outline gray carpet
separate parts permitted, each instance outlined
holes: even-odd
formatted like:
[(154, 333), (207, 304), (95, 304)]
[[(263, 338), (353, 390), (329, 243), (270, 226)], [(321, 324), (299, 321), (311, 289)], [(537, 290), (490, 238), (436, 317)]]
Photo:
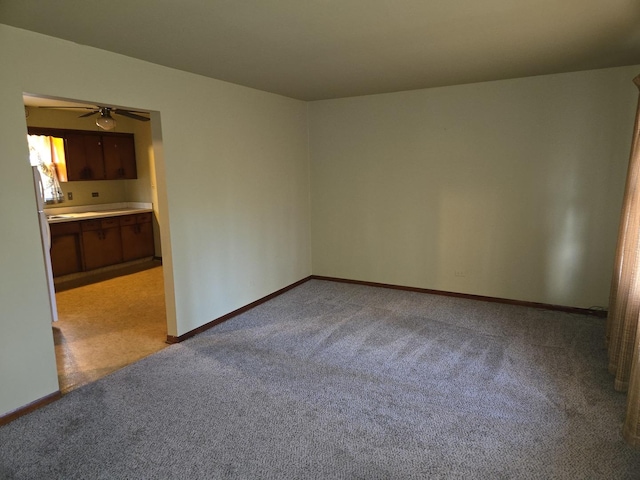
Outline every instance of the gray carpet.
[(182, 344), (175, 345), (89, 385), (73, 391), (55, 403), (0, 428), (0, 477), (15, 479), (148, 479), (156, 478), (391, 479), (436, 478), (527, 479), (640, 479), (640, 453), (625, 445), (620, 434), (626, 396), (613, 391), (603, 347), (604, 321), (593, 317), (369, 287), (313, 280)]

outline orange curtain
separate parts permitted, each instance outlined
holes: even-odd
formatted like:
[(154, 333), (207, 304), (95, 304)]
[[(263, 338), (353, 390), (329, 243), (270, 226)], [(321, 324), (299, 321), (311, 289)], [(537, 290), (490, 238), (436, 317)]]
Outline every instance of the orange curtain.
[[(639, 363), (640, 349), (638, 344), (640, 337), (638, 332), (640, 311), (640, 141), (640, 99), (639, 99), (635, 123), (620, 224), (619, 228), (614, 270), (611, 288), (606, 336), (609, 358), (609, 371), (615, 376), (614, 389), (628, 392), (627, 409), (623, 433), (627, 441), (635, 446), (640, 447), (640, 367)], [(640, 90), (640, 75), (633, 80)]]
[(64, 139), (57, 137), (49, 137), (51, 142), (51, 148), (53, 163), (55, 164), (56, 170), (57, 175), (60, 182), (67, 182), (67, 175), (66, 162), (64, 148)]

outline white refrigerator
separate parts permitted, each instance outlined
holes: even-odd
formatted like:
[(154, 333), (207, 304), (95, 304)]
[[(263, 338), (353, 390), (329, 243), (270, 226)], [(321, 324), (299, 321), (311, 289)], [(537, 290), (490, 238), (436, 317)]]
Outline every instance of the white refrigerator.
[(57, 307), (50, 254), (51, 242), (51, 237), (50, 230), (46, 215), (44, 211), (44, 188), (38, 167), (32, 166), (33, 174), (38, 216), (39, 220), (45, 266), (49, 295), (49, 300), (52, 318), (53, 321), (58, 321), (58, 316)]

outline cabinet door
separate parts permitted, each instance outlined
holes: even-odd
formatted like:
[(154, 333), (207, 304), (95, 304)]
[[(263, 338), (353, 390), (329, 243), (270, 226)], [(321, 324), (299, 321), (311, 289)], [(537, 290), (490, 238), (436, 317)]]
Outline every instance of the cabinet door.
[(65, 145), (66, 149), (65, 154), (66, 160), (67, 176), (69, 181), (84, 180), (87, 173), (86, 157), (84, 145), (84, 135), (78, 134), (67, 134), (65, 140)]
[(122, 244), (120, 234), (120, 227), (104, 228), (96, 230), (83, 230), (82, 235), (82, 241), (86, 271), (122, 262)]
[(80, 233), (80, 226), (79, 222), (63, 222), (63, 223), (50, 224), (51, 242), (50, 256), (52, 265), (53, 275), (58, 276), (79, 272), (83, 270), (82, 259)]
[(101, 180), (105, 178), (103, 151), (101, 135), (89, 133), (85, 134), (69, 133), (65, 135), (67, 174), (69, 181), (86, 180)]
[(121, 230), (123, 251), (123, 260), (126, 261), (153, 256), (155, 252), (153, 236), (152, 222), (138, 223), (137, 224), (121, 226)]
[(80, 237), (78, 233), (56, 236), (52, 236), (51, 248), (50, 252), (53, 274), (55, 276), (60, 276), (82, 271), (80, 243)]
[(101, 180), (105, 179), (105, 173), (102, 142), (102, 137), (98, 134), (89, 134), (85, 136), (84, 144), (85, 142), (86, 161), (89, 172), (89, 179), (96, 180)]
[(111, 136), (103, 135), (103, 147), (106, 176), (107, 179), (134, 179), (137, 177), (134, 137), (132, 135), (122, 136)]

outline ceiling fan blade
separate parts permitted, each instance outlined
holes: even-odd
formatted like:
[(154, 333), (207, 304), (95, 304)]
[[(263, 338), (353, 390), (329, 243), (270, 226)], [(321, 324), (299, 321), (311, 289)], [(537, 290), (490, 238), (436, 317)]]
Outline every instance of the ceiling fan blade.
[(146, 117), (130, 112), (132, 111), (117, 109), (115, 109), (111, 112), (117, 114), (131, 118), (142, 121), (148, 121), (151, 119)]
[(79, 116), (78, 118), (81, 118), (88, 117), (95, 114), (99, 113), (99, 111), (92, 111)]
[(96, 108), (94, 107), (90, 107), (70, 106), (37, 106), (37, 108), (46, 109), (90, 109), (92, 110)]
[[(129, 112), (145, 114), (149, 114), (149, 112), (145, 111), (138, 111), (130, 109), (120, 109), (121, 111), (125, 111)], [(114, 110), (118, 110), (117, 107), (116, 109), (112, 109)]]

